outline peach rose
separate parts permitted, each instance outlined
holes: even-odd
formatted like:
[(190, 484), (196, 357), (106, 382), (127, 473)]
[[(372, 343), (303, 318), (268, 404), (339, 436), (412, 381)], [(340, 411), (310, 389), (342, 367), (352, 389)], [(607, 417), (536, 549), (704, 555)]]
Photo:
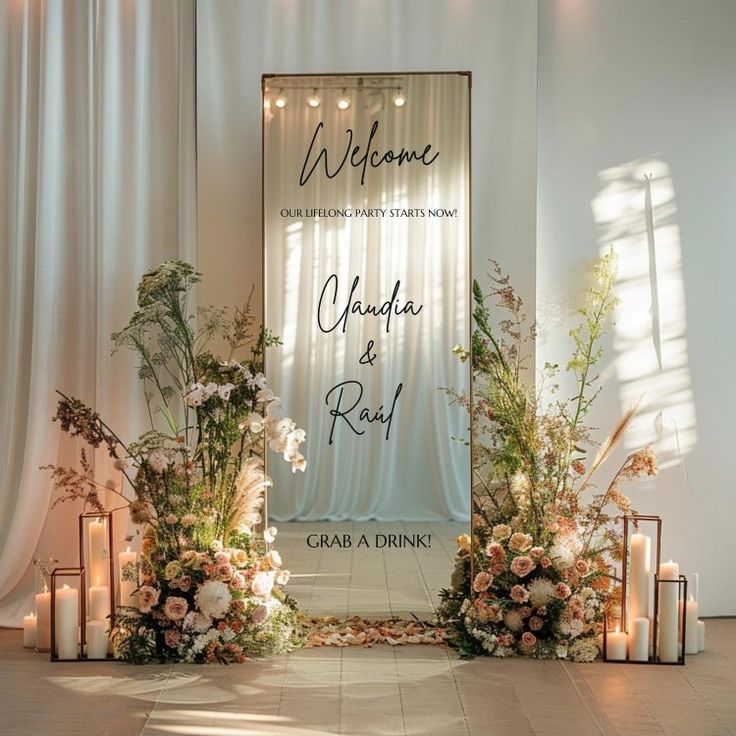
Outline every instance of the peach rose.
[(535, 546), (529, 551), (529, 555), (535, 560), (541, 560), (544, 555), (544, 547)]
[(150, 612), (153, 607), (159, 602), (160, 592), (159, 590), (147, 585), (142, 585), (138, 592), (138, 607), (141, 612), (146, 613)]
[(516, 552), (524, 552), (532, 546), (533, 539), (530, 535), (516, 531), (511, 537), (509, 541), (509, 548)]
[(575, 568), (578, 574), (582, 576), (586, 576), (590, 571), (590, 566), (587, 561), (582, 559), (578, 559), (575, 563)]
[(531, 557), (525, 556), (519, 556), (514, 558), (511, 564), (511, 571), (519, 577), (526, 577), (535, 568), (535, 564)]
[(164, 614), (171, 620), (182, 620), (188, 611), (188, 604), (187, 600), (181, 597), (171, 596), (166, 599), (164, 607)]
[(462, 534), (457, 537), (457, 540), (456, 540), (459, 552), (469, 552), (471, 548), (471, 539), (469, 535), (465, 534)]
[(563, 582), (558, 582), (554, 587), (554, 596), (559, 599), (563, 600), (569, 597), (571, 593), (571, 589), (567, 584)]
[(529, 621), (529, 627), (534, 631), (538, 631), (542, 628), (543, 624), (543, 620), (537, 616), (532, 616)]
[(536, 636), (532, 632), (528, 631), (524, 632), (521, 638), (522, 643), (525, 647), (530, 648), (534, 647), (537, 642)]
[(503, 524), (498, 524), (493, 527), (492, 531), (492, 535), (495, 540), (502, 540), (506, 539), (510, 536), (512, 531), (510, 526)]
[(513, 600), (518, 603), (523, 603), (529, 600), (529, 591), (523, 586), (518, 584), (511, 587), (510, 595)]
[(473, 590), (476, 592), (483, 592), (489, 589), (493, 581), (493, 578), (491, 574), (485, 571), (477, 573), (473, 582)]

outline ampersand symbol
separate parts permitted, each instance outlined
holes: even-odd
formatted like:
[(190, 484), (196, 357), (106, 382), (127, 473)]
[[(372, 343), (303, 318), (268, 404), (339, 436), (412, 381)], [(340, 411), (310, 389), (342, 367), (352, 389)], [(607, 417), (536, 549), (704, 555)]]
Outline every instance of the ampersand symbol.
[(367, 346), (365, 351), (359, 359), (359, 363), (363, 365), (373, 365), (377, 353), (373, 352), (374, 342), (372, 339), (368, 341)]

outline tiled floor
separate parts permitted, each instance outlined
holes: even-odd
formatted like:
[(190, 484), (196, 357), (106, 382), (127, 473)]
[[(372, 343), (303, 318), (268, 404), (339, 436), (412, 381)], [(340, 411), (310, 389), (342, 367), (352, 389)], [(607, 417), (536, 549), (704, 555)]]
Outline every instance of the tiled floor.
[[(736, 619), (708, 621), (708, 651), (688, 659), (686, 667), (652, 667), (602, 664), (574, 665), (523, 659), (460, 661), (453, 652), (439, 647), (421, 646), (302, 650), (283, 657), (236, 666), (133, 666), (117, 663), (49, 663), (45, 656), (22, 649), (20, 631), (0, 630), (0, 733), (4, 736), (63, 736), (82, 733), (94, 736), (165, 736), (235, 736), (277, 734), (304, 736), (341, 733), (356, 736), (407, 734), (413, 736), (598, 736), (736, 736)], [(450, 538), (431, 550), (343, 551), (307, 550), (303, 546), (305, 526), (283, 525), (279, 547), (290, 567), (306, 576), (295, 579), (292, 591), (311, 612), (372, 615), (412, 612), (421, 617), (430, 611), (435, 589), (445, 584), (456, 527), (431, 531)]]
[[(414, 615), (421, 619), (433, 617), (439, 589), (448, 586), (456, 548), (456, 536), (469, 531), (469, 525), (458, 522), (359, 522), (325, 523), (280, 523), (276, 546), (293, 574), (288, 586), (289, 593), (295, 597), (303, 610), (313, 615), (362, 616), (369, 618)], [(309, 547), (319, 543), (320, 535), (326, 535), (326, 541), (333, 546)], [(407, 540), (431, 546), (387, 546), (391, 543), (407, 545)], [(348, 540), (352, 541), (350, 547), (340, 546)]]

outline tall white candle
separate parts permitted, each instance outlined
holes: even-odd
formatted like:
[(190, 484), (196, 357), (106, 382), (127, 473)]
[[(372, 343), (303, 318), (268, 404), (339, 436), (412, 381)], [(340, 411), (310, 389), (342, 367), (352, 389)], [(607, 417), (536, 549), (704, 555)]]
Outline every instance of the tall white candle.
[(698, 647), (698, 602), (690, 595), (686, 605), (685, 636), (685, 654), (697, 654), (699, 650)]
[(107, 655), (108, 643), (108, 627), (106, 621), (98, 620), (89, 620), (86, 626), (86, 651), (88, 659), (105, 659)]
[(104, 585), (90, 586), (89, 593), (89, 619), (104, 620), (110, 615), (110, 592), (108, 587)]
[(617, 629), (613, 632), (607, 632), (606, 637), (606, 656), (608, 660), (626, 661), (627, 640), (627, 636), (625, 632), (621, 632)]
[(60, 589), (56, 589), (55, 616), (55, 628), (56, 646), (59, 659), (76, 659), (78, 655), (78, 590), (65, 585)]
[(630, 559), (629, 614), (628, 618), (629, 624), (629, 632), (633, 631), (633, 623), (636, 618), (649, 617), (650, 603), (651, 557), (651, 537), (640, 533), (634, 533), (631, 538)]
[[(679, 615), (678, 598), (679, 586), (671, 583), (659, 583), (659, 590), (658, 656), (661, 662), (676, 662), (678, 658), (678, 621)], [(663, 580), (677, 580), (679, 576), (679, 565), (671, 560), (660, 564), (659, 577)]]
[(90, 522), (88, 528), (89, 564), (87, 572), (87, 579), (90, 584), (98, 586), (101, 585), (109, 585), (109, 556), (110, 552), (107, 548), (107, 543), (106, 522), (102, 519), (98, 519)]
[(23, 618), (23, 644), (24, 648), (35, 648), (37, 645), (37, 621), (35, 613), (31, 613)]
[(705, 640), (706, 626), (705, 621), (699, 620), (697, 624), (698, 636), (698, 651), (701, 652), (705, 650)]
[(50, 625), (50, 602), (51, 594), (47, 589), (42, 593), (38, 593), (35, 597), (37, 624), (37, 648), (41, 651), (50, 651), (50, 645), (51, 630)]
[(118, 554), (119, 572), (120, 606), (137, 606), (137, 594), (133, 593), (138, 589), (137, 562), (137, 555), (128, 545), (127, 550)]
[(628, 643), (629, 659), (632, 661), (647, 662), (649, 655), (650, 623), (648, 617), (641, 616), (634, 619), (628, 634)]

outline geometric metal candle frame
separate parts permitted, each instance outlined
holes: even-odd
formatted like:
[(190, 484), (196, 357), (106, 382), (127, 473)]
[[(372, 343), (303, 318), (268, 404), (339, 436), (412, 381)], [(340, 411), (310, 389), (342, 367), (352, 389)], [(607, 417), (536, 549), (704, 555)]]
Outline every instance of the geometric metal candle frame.
[[(660, 579), (658, 571), (654, 576), (655, 589), (654, 606), (654, 622), (653, 659), (652, 663), (662, 665), (685, 665), (686, 634), (687, 612), (687, 593), (688, 583), (687, 578), (683, 575), (679, 575), (677, 579)], [(679, 645), (677, 660), (673, 662), (663, 662), (658, 660), (658, 637), (659, 605), (659, 585), (678, 585), (678, 632), (681, 632), (681, 642)], [(683, 605), (679, 605), (681, 601)]]
[[(50, 662), (71, 662), (82, 661), (86, 643), (85, 638), (86, 604), (85, 567), (57, 567), (51, 572), (50, 599)], [(57, 579), (68, 577), (79, 578), (79, 587), (78, 592), (79, 600), (78, 617), (80, 633), (80, 638), (77, 650), (77, 657), (72, 659), (66, 658), (62, 659), (57, 655), (56, 638), (56, 599)]]
[[(110, 631), (114, 627), (115, 607), (115, 578), (113, 548), (113, 525), (112, 512), (108, 511), (101, 512), (87, 512), (79, 514), (79, 567), (90, 569), (86, 564), (85, 543), (85, 536), (84, 531), (85, 519), (106, 519), (109, 565)], [(90, 586), (94, 582), (90, 580)]]
[[(621, 630), (628, 634), (627, 599), (629, 580), (629, 562), (630, 550), (629, 539), (632, 527), (638, 530), (640, 522), (651, 522), (656, 524), (656, 542), (654, 584), (653, 624), (652, 629), (652, 654), (644, 661), (627, 659), (623, 660), (612, 660), (607, 657), (608, 618), (604, 613), (603, 630), (603, 661), (619, 664), (670, 665), (685, 665), (685, 629), (686, 621), (687, 579), (683, 574), (676, 579), (660, 579), (659, 572), (661, 561), (662, 521), (660, 516), (632, 514), (623, 516), (623, 547), (621, 605)], [(678, 586), (678, 630), (682, 631), (682, 641), (676, 662), (661, 662), (658, 657), (658, 643), (660, 603), (660, 584), (672, 584)], [(679, 606), (679, 601), (683, 601), (683, 605)]]

